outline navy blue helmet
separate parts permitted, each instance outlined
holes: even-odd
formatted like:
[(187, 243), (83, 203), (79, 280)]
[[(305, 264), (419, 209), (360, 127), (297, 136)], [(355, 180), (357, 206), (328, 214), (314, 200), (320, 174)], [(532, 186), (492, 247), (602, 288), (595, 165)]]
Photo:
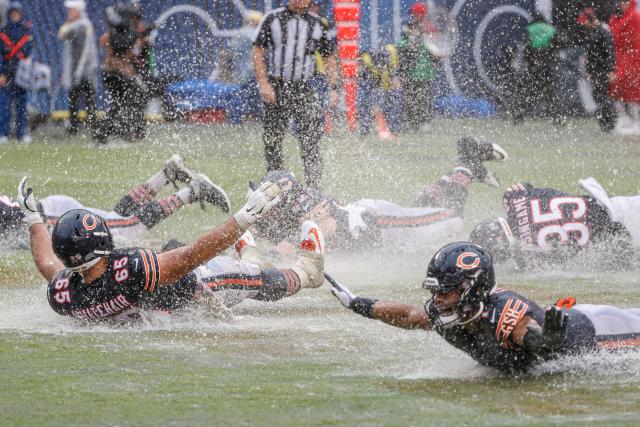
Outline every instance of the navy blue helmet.
[(476, 244), (469, 242), (455, 242), (442, 247), (431, 260), (427, 269), (426, 278), (422, 286), (431, 291), (433, 296), (439, 293), (446, 293), (456, 290), (460, 290), (460, 300), (457, 307), (449, 313), (439, 313), (432, 297), (427, 303), (427, 312), (435, 310), (436, 318), (434, 326), (446, 328), (469, 322), (476, 319), (481, 313), (491, 293), (496, 285), (492, 257), (486, 249)]
[(85, 209), (74, 209), (63, 214), (58, 220), (52, 232), (52, 243), (54, 252), (64, 265), (74, 271), (84, 271), (97, 263), (102, 256), (109, 255), (114, 248), (112, 235), (103, 218)]

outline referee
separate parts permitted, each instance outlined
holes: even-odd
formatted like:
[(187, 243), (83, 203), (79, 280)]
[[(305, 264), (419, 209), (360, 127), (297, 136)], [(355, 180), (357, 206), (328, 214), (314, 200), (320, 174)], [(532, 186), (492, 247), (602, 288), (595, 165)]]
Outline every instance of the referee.
[(322, 135), (322, 112), (320, 104), (308, 82), (313, 76), (316, 64), (316, 52), (326, 59), (326, 72), (331, 91), (331, 105), (335, 106), (337, 99), (337, 69), (335, 55), (335, 41), (329, 27), (323, 24), (320, 18), (307, 12), (311, 0), (289, 0), (286, 8), (275, 9), (264, 17), (257, 31), (253, 44), (253, 62), (260, 95), (263, 102), (265, 111), (263, 140), (268, 171), (283, 169), (282, 142), (292, 116), (295, 118), (305, 176), (306, 185), (310, 187), (319, 187), (322, 174), (322, 160), (319, 143)]

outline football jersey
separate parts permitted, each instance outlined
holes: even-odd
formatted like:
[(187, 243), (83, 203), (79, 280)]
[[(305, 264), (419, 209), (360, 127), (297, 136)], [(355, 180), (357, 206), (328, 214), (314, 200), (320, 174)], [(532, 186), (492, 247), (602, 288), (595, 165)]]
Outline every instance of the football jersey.
[(512, 186), (504, 193), (503, 201), (508, 223), (514, 235), (526, 252), (528, 246), (532, 252), (541, 251), (552, 251), (563, 248), (574, 250), (578, 250), (589, 245), (595, 241), (602, 240), (608, 236), (625, 233), (624, 227), (619, 223), (612, 221), (606, 209), (599, 205), (593, 197), (582, 195), (573, 195), (549, 188), (535, 188), (529, 184), (518, 183)]
[(96, 280), (89, 284), (85, 282), (80, 274), (73, 272), (69, 269), (65, 269), (56, 274), (48, 286), (48, 298), (50, 306), (59, 314), (90, 320), (96, 320), (106, 318), (135, 316), (139, 310), (141, 304), (146, 295), (153, 294), (157, 291), (160, 272), (156, 253), (152, 249), (132, 248), (114, 250), (108, 257), (108, 267), (104, 274)]
[[(457, 325), (448, 329), (440, 328), (435, 329), (447, 342), (465, 352), (481, 364), (506, 372), (516, 372), (525, 370), (541, 357), (523, 347), (514, 346), (510, 338), (515, 326), (524, 316), (528, 316), (537, 321), (542, 327), (544, 323), (544, 309), (534, 302), (515, 292), (503, 289), (496, 289), (490, 296), (479, 319), (472, 328)], [(566, 311), (569, 316), (567, 328), (567, 339), (558, 354), (568, 354), (588, 348), (595, 348), (595, 331), (592, 324), (585, 315), (578, 311), (570, 309)], [(436, 308), (428, 302), (425, 309), (430, 320), (433, 324), (437, 316)]]

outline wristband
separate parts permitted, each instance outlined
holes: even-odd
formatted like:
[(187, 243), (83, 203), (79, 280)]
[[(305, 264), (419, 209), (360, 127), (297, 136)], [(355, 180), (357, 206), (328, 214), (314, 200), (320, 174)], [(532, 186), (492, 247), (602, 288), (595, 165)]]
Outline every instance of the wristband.
[(373, 318), (373, 306), (378, 300), (360, 297), (356, 297), (352, 302), (349, 308), (354, 312), (363, 316), (367, 318)]

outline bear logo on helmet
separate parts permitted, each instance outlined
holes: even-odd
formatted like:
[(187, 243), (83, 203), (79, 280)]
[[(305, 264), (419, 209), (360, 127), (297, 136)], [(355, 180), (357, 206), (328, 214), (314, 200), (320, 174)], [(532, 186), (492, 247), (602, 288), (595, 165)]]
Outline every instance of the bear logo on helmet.
[(480, 264), (480, 259), (477, 253), (471, 252), (464, 252), (459, 255), (456, 261), (456, 266), (464, 270), (471, 270), (477, 268)]
[(91, 231), (95, 229), (98, 224), (98, 222), (95, 216), (91, 214), (85, 214), (82, 219), (82, 223), (84, 227), (87, 231)]

